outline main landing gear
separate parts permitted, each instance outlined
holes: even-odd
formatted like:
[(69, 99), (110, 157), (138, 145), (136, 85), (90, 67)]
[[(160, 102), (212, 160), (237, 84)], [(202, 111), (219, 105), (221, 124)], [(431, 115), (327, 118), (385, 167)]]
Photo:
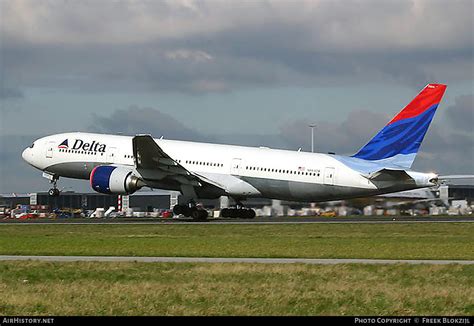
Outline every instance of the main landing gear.
[(224, 208), (223, 210), (222, 208), (220, 215), (221, 217), (236, 218), (251, 219), (255, 218), (256, 214), (254, 210), (249, 208)]
[(251, 219), (255, 218), (256, 214), (254, 210), (249, 208), (244, 207), (242, 203), (238, 202), (237, 203), (236, 207), (226, 208), (222, 209), (220, 213), (220, 217), (236, 218)]
[(173, 212), (176, 216), (181, 214), (185, 216), (186, 217), (191, 217), (195, 220), (206, 220), (208, 216), (208, 211), (200, 207), (197, 207), (194, 202), (191, 202), (187, 205), (175, 205), (173, 208)]

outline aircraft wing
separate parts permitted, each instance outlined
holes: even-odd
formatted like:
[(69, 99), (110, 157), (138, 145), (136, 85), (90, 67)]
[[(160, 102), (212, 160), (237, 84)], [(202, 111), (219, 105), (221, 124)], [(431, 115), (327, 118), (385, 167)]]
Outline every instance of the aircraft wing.
[(132, 139), (135, 167), (145, 181), (149, 180), (168, 183), (178, 183), (183, 185), (200, 186), (204, 185), (219, 188), (219, 190), (225, 189), (224, 187), (211, 180), (200, 175), (189, 171), (168, 155), (154, 140), (150, 135), (137, 135)]

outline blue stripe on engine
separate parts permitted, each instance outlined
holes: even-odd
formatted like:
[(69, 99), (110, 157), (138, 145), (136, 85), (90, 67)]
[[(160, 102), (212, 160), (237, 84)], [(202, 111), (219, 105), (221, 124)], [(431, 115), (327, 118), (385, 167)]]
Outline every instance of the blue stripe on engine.
[(98, 167), (97, 167), (93, 174), (91, 182), (92, 188), (96, 191), (101, 193), (110, 194), (110, 183), (109, 185), (111, 173), (117, 168), (113, 166), (100, 166)]
[(417, 153), (434, 115), (439, 104), (435, 104), (423, 113), (415, 117), (397, 121), (384, 127), (375, 137), (356, 154), (352, 157), (368, 160), (379, 160), (392, 157), (399, 154), (410, 154)]

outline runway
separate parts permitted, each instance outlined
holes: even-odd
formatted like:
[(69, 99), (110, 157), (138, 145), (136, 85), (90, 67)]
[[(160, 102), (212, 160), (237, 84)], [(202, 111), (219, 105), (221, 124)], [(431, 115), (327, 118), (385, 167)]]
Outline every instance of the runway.
[(182, 223), (187, 224), (287, 224), (338, 223), (470, 223), (474, 222), (474, 217), (466, 216), (446, 216), (440, 217), (430, 216), (426, 217), (396, 216), (363, 216), (341, 217), (327, 218), (329, 217), (288, 217), (259, 217), (252, 219), (210, 218), (205, 221), (196, 221), (190, 218), (101, 218), (97, 219), (85, 218), (40, 219), (18, 220), (20, 219), (4, 219), (0, 220), (0, 225), (5, 224), (27, 225), (44, 224), (53, 224), (51, 225), (63, 224), (80, 225), (85, 224), (90, 225), (137, 224), (141, 225), (148, 224), (178, 224)]
[(135, 262), (158, 263), (245, 263), (268, 264), (301, 264), (324, 265), (347, 264), (409, 264), (416, 265), (420, 264), (441, 265), (455, 264), (468, 265), (474, 265), (474, 260), (398, 260), (376, 259), (315, 259), (293, 258), (219, 258), (197, 257), (144, 257), (122, 256), (29, 256), (1, 255), (0, 261), (37, 261), (60, 262)]

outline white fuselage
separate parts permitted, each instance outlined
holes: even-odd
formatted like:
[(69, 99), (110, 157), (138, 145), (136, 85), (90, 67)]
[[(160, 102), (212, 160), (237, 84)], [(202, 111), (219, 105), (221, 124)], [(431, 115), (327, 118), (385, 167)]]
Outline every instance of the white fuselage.
[[(416, 181), (408, 182), (402, 180), (383, 183), (374, 182), (365, 175), (344, 163), (341, 156), (263, 148), (201, 143), (160, 139), (155, 139), (156, 144), (177, 163), (187, 170), (209, 180), (225, 189), (220, 195), (228, 195), (236, 198), (259, 197), (299, 201), (320, 201), (359, 197), (424, 187), (434, 185), (429, 181), (432, 174), (405, 171)], [(31, 165), (56, 177), (62, 177), (82, 179), (89, 179), (92, 169), (100, 165), (114, 165), (135, 169), (132, 141), (133, 137), (127, 136), (85, 133), (64, 133), (37, 139), (32, 147), (25, 149), (22, 156)], [(151, 187), (182, 191), (179, 187), (157, 181), (146, 184)], [(67, 145), (60, 145), (67, 139)]]

